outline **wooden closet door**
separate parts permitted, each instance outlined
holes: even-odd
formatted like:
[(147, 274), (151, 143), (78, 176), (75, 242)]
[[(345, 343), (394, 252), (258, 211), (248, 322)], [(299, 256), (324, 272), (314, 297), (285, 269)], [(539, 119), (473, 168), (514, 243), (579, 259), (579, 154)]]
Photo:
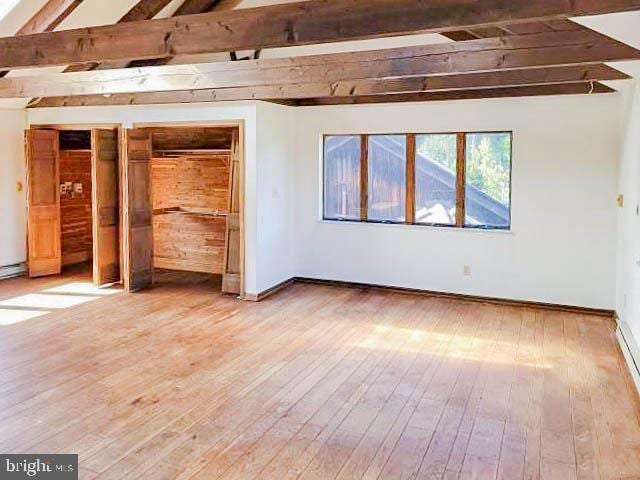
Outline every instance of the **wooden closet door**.
[(153, 238), (152, 215), (151, 182), (151, 159), (152, 153), (151, 134), (148, 130), (140, 129), (127, 129), (124, 134), (123, 183), (124, 187), (123, 204), (124, 211), (123, 236), (123, 262), (124, 270), (123, 274), (125, 290), (131, 292), (152, 286), (153, 282)]
[(241, 249), (240, 215), (241, 204), (240, 187), (240, 169), (239, 132), (236, 130), (233, 135), (231, 151), (231, 163), (229, 185), (229, 212), (227, 218), (225, 241), (225, 250), (223, 264), (222, 292), (226, 293), (240, 294), (242, 290), (242, 277), (241, 264), (242, 260)]
[(61, 273), (61, 224), (59, 182), (59, 132), (54, 130), (40, 130), (32, 129), (26, 131), (25, 139), (26, 149), (28, 228), (27, 238), (28, 258), (28, 269), (29, 277), (37, 277)]
[(119, 203), (119, 169), (118, 130), (93, 129), (91, 133), (93, 197), (93, 277), (95, 286), (100, 286), (121, 281), (120, 266)]

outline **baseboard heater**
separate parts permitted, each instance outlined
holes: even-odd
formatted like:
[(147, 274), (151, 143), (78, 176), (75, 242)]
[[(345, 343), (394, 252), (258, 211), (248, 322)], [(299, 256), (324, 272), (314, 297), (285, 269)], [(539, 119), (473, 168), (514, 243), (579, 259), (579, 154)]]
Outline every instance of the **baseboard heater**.
[(24, 275), (26, 272), (26, 262), (22, 262), (16, 264), (4, 266), (0, 266), (0, 280), (6, 279), (18, 276)]
[(637, 389), (640, 393), (640, 350), (628, 325), (618, 317), (616, 315), (617, 325), (616, 336), (617, 336), (621, 349), (629, 368), (632, 377)]

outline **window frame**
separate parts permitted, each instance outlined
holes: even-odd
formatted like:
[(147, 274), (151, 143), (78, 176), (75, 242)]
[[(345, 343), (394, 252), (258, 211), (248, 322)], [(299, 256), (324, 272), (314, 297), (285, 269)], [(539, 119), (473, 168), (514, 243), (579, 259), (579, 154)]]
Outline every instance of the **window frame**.
[[(366, 159), (366, 154), (363, 153), (362, 134), (350, 134), (327, 134), (323, 135), (321, 148), (322, 160), (322, 169), (321, 190), (322, 194), (321, 199), (321, 203), (322, 219), (326, 221), (357, 223), (363, 222), (362, 216), (363, 188), (363, 178), (362, 180), (363, 170), (365, 173), (368, 171), (363, 169), (363, 159)], [(360, 137), (360, 180), (359, 184), (360, 188), (360, 197), (359, 201), (360, 215), (360, 219), (356, 219), (344, 217), (328, 217), (326, 214), (326, 185), (325, 183), (327, 166), (325, 161), (326, 147), (326, 143), (327, 137)]]
[[(321, 211), (322, 221), (345, 223), (367, 223), (374, 224), (407, 225), (466, 230), (511, 232), (512, 224), (513, 147), (514, 133), (510, 130), (487, 130), (485, 131), (428, 132), (392, 133), (353, 133), (323, 134), (321, 149), (322, 154), (321, 203), (322, 207)], [(508, 226), (504, 227), (485, 225), (465, 225), (466, 213), (465, 205), (466, 197), (466, 137), (471, 134), (506, 134), (510, 136), (509, 165), (509, 211)], [(450, 224), (431, 222), (415, 222), (415, 205), (416, 183), (415, 170), (417, 150), (416, 145), (416, 137), (422, 135), (456, 135), (457, 141), (456, 164), (456, 215), (455, 222)], [(369, 197), (368, 180), (368, 152), (369, 136), (376, 135), (401, 135), (406, 137), (406, 177), (405, 221), (368, 220), (368, 201)], [(328, 217), (325, 210), (326, 178), (325, 146), (328, 137), (360, 137), (360, 218), (356, 219), (336, 217)]]

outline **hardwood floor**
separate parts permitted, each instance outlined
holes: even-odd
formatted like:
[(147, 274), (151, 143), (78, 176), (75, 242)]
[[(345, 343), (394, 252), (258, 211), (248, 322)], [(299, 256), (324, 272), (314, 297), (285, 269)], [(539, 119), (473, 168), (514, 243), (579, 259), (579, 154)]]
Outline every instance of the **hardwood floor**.
[(615, 339), (613, 320), (594, 316), (430, 298), (386, 292), (301, 284), (293, 285), (261, 303), (242, 302), (215, 292), (220, 287), (204, 275), (162, 274), (160, 286), (134, 295), (92, 290), (87, 274), (74, 273), (52, 279), (0, 281), (0, 452), (79, 453), (82, 479), (391, 479), (551, 479), (640, 478), (640, 443), (639, 402)]

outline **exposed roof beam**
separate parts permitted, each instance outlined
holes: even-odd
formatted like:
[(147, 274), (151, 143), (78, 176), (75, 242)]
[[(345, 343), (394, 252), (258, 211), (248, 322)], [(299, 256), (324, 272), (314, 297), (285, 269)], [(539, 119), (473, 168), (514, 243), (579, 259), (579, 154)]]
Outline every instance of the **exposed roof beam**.
[(390, 95), (380, 95), (353, 97), (335, 97), (299, 100), (288, 104), (294, 106), (315, 106), (357, 104), (388, 103), (409, 102), (442, 101), (496, 98), (559, 95), (588, 94), (611, 93), (616, 90), (601, 84), (592, 85), (586, 84), (559, 84), (557, 85), (545, 85), (477, 90), (437, 92), (413, 93)]
[(571, 20), (554, 20), (546, 23), (542, 22), (522, 23), (499, 27), (499, 28), (494, 27), (486, 29), (475, 29), (468, 31), (463, 31), (442, 32), (443, 35), (455, 41), (462, 41), (471, 37), (480, 38), (487, 38), (495, 36), (541, 33), (552, 31), (565, 31), (572, 30), (593, 31)]
[(206, 102), (244, 100), (292, 100), (334, 97), (338, 98), (390, 94), (485, 89), (564, 83), (582, 83), (600, 80), (617, 80), (630, 78), (625, 74), (605, 65), (575, 66), (501, 71), (427, 77), (423, 76), (385, 79), (370, 79), (329, 83), (320, 83), (192, 90), (109, 95), (98, 95), (46, 98), (35, 102), (29, 107), (53, 107), (76, 106), (156, 104)]
[(249, 60), (241, 62), (220, 62), (198, 65), (179, 65), (22, 77), (0, 79), (0, 98), (61, 96), (165, 91), (269, 85), (281, 85), (305, 83), (327, 83), (370, 78), (374, 79), (413, 76), (425, 76), (532, 68), (536, 67), (593, 64), (607, 61), (640, 59), (640, 51), (619, 43), (590, 31), (570, 31), (486, 39), (461, 42), (369, 51), (296, 57), (280, 59)]
[(138, 21), (148, 20), (153, 18), (172, 1), (170, 0), (141, 0), (124, 15), (117, 23), (124, 23)]
[(436, 2), (404, 0), (312, 0), (311, 1), (221, 12), (213, 12), (176, 18), (152, 20), (0, 39), (0, 68), (13, 68), (64, 65), (75, 63), (158, 58), (165, 56), (183, 55), (321, 43), (427, 32), (434, 32), (505, 25), (535, 20), (553, 20), (575, 16), (636, 10), (640, 9), (640, 0), (509, 0), (443, 0)]
[[(118, 24), (152, 19), (165, 7), (172, 1), (170, 0), (140, 0), (117, 22)], [(108, 68), (124, 68), (129, 62), (119, 62), (108, 65), (101, 64), (97, 62), (75, 64), (67, 67), (64, 72), (77, 72)]]
[[(81, 4), (83, 0), (48, 0), (42, 7), (42, 8), (31, 17), (15, 35), (27, 35), (52, 31), (61, 23)], [(5, 77), (10, 70), (0, 71), (0, 78)]]
[[(173, 15), (174, 17), (202, 13), (214, 10), (220, 11), (234, 8), (241, 0), (237, 0), (226, 2), (219, 0), (185, 0)], [(111, 62), (101, 65), (99, 69), (118, 68), (144, 66), (153, 66), (164, 65), (171, 61), (172, 57), (166, 57), (149, 59), (127, 62)]]
[(28, 35), (52, 31), (74, 11), (84, 0), (49, 0), (43, 6), (15, 35)]
[(207, 12), (214, 8), (219, 2), (219, 0), (185, 0), (181, 6), (175, 12), (174, 16), (179, 16), (197, 14)]

